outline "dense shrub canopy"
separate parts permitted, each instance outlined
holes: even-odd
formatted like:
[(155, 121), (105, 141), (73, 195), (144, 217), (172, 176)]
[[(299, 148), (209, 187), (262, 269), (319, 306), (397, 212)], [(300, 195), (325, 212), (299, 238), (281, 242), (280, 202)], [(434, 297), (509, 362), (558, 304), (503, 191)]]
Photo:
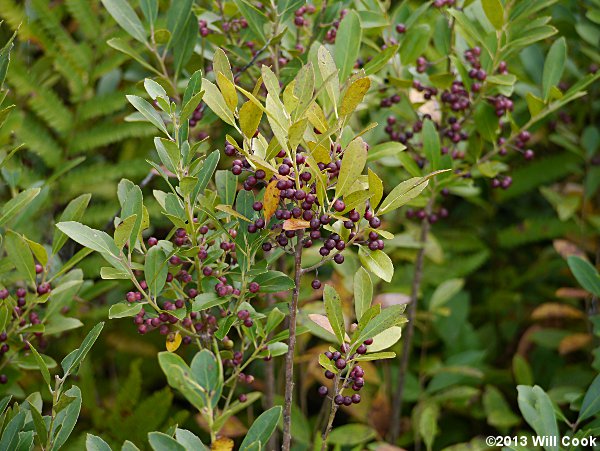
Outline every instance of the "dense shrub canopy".
[(600, 133), (597, 122), (600, 52), (600, 3), (595, 0), (478, 0), (390, 1), (110, 0), (0, 1), (0, 449), (177, 450), (440, 449), (535, 448), (534, 436), (558, 437), (547, 449), (585, 449), (583, 438), (600, 435), (600, 356), (598, 352)]

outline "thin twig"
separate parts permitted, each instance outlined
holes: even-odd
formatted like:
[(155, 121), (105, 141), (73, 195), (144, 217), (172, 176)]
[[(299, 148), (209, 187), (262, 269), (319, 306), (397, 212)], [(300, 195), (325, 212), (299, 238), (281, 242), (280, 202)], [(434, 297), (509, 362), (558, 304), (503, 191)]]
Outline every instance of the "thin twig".
[(395, 444), (401, 432), (401, 424), (400, 424), (405, 384), (413, 338), (418, 298), (423, 272), (426, 243), (430, 227), (428, 217), (432, 207), (435, 196), (432, 196), (426, 208), (427, 215), (423, 218), (421, 223), (420, 240), (421, 247), (418, 251), (412, 283), (410, 300), (408, 312), (408, 322), (405, 333), (403, 331), (403, 349), (396, 389), (394, 396), (390, 434), (390, 443)]
[(301, 269), (302, 251), (303, 247), (302, 242), (304, 234), (304, 230), (297, 231), (297, 241), (295, 249), (294, 274), (294, 287), (290, 305), (288, 350), (285, 363), (285, 390), (283, 420), (283, 436), (282, 451), (289, 451), (291, 444), (291, 413), (294, 384), (293, 376), (294, 362), (294, 356), (296, 340), (296, 320), (300, 287), (300, 281), (302, 273)]

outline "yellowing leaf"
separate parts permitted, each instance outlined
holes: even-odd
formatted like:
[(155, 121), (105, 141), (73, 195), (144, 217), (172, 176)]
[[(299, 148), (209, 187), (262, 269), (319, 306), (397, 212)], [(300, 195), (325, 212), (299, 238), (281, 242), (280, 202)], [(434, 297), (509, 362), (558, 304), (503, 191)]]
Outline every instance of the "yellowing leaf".
[(539, 306), (532, 312), (531, 317), (534, 320), (543, 320), (553, 318), (580, 319), (585, 318), (584, 312), (570, 305), (566, 304), (552, 302), (548, 302)]
[(283, 224), (283, 229), (286, 230), (297, 230), (304, 229), (310, 227), (310, 223), (307, 221), (299, 219), (292, 218), (292, 219), (285, 220)]
[(331, 157), (328, 148), (323, 145), (311, 141), (307, 143), (310, 150), (312, 156), (316, 162), (321, 162), (326, 164), (331, 161)]
[(278, 180), (272, 180), (267, 186), (265, 192), (263, 201), (264, 213), (265, 221), (268, 223), (270, 219), (277, 209), (279, 203), (280, 197), (280, 190), (276, 187)]
[(222, 211), (240, 219), (250, 222), (250, 220), (232, 208), (231, 206), (227, 205), (220, 204), (215, 207), (216, 210)]
[(211, 446), (211, 451), (229, 451), (233, 450), (234, 445), (234, 441), (232, 439), (224, 437), (221, 437), (214, 441)]
[(357, 138), (351, 142), (345, 150), (337, 183), (335, 196), (339, 198), (348, 193), (350, 187), (351, 187), (361, 174), (366, 164), (367, 156), (366, 144), (362, 138)]
[(225, 53), (221, 48), (217, 48), (214, 54), (213, 59), (213, 69), (214, 73), (219, 74), (219, 73), (226, 77), (229, 81), (233, 82), (234, 80), (230, 64), (228, 58)]
[(592, 335), (584, 333), (577, 333), (564, 337), (560, 342), (558, 348), (559, 353), (563, 355), (574, 352), (586, 347), (592, 343)]
[(217, 73), (217, 83), (222, 93), (226, 103), (229, 109), (233, 112), (237, 107), (238, 99), (236, 90), (234, 85), (226, 76), (221, 73)]
[(182, 339), (181, 335), (180, 335), (179, 331), (177, 331), (173, 334), (169, 334), (167, 337), (166, 343), (166, 347), (167, 351), (171, 352), (175, 352), (179, 347), (181, 345)]
[(244, 135), (248, 138), (252, 138), (258, 127), (262, 118), (262, 110), (255, 104), (249, 100), (244, 103), (240, 109), (239, 114), (239, 121), (240, 127)]
[(384, 189), (382, 180), (370, 169), (368, 169), (368, 176), (369, 190), (371, 197), (370, 202), (372, 210), (377, 207), (382, 198), (384, 193)]
[(362, 101), (371, 84), (369, 77), (365, 77), (354, 81), (348, 88), (342, 100), (340, 108), (340, 115), (345, 116), (352, 113)]

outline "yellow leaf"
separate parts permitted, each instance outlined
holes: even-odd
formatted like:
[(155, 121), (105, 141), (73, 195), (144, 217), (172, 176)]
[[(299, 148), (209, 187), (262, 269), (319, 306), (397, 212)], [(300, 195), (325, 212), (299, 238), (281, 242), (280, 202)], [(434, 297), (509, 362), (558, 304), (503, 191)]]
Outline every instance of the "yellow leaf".
[(580, 319), (585, 318), (584, 312), (570, 305), (560, 303), (548, 302), (537, 307), (531, 314), (531, 318), (535, 320), (542, 320), (552, 318)]
[(244, 103), (240, 109), (239, 114), (239, 119), (240, 127), (242, 131), (247, 138), (252, 138), (258, 127), (262, 118), (262, 110), (255, 104), (249, 100)]
[(315, 161), (320, 162), (327, 164), (327, 163), (331, 162), (331, 157), (328, 148), (321, 144), (318, 144), (311, 141), (306, 143), (311, 151), (311, 155), (314, 157)]
[(181, 344), (182, 340), (182, 338), (178, 331), (173, 334), (174, 333), (172, 333), (167, 336), (166, 345), (166, 349), (170, 352), (174, 352), (178, 349)]
[(268, 223), (270, 219), (277, 209), (280, 199), (280, 190), (276, 187), (278, 180), (273, 180), (267, 185), (264, 196), (263, 203), (265, 222)]
[(234, 445), (234, 441), (232, 439), (224, 437), (221, 437), (214, 441), (211, 446), (211, 451), (229, 451), (233, 450)]
[(237, 108), (238, 98), (235, 86), (226, 76), (219, 72), (217, 75), (217, 83), (221, 91), (227, 105), (229, 109), (233, 112)]
[(328, 128), (327, 121), (324, 114), (322, 109), (316, 102), (312, 102), (310, 105), (306, 114), (307, 117), (312, 126), (322, 133), (326, 132)]
[(588, 345), (592, 343), (592, 335), (584, 333), (577, 333), (565, 337), (561, 341), (558, 348), (559, 353), (562, 355), (577, 351), (588, 346)]
[(353, 82), (348, 88), (342, 100), (340, 108), (340, 115), (345, 116), (352, 113), (362, 101), (370, 86), (370, 79), (367, 77), (361, 78)]
[(283, 224), (283, 229), (286, 230), (297, 230), (304, 229), (310, 227), (310, 223), (307, 221), (299, 219), (292, 218), (292, 219), (285, 220)]
[(238, 218), (244, 220), (248, 222), (250, 222), (250, 220), (232, 208), (231, 206), (227, 205), (220, 204), (220, 205), (215, 206), (215, 209), (219, 210)]

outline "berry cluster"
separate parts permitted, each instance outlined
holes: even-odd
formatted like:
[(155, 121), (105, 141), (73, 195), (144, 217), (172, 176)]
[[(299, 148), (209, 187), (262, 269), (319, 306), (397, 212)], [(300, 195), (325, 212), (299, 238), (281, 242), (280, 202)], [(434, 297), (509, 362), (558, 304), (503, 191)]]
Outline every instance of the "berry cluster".
[[(225, 145), (225, 154), (234, 158), (231, 170), (234, 175), (248, 174), (243, 183), (243, 188), (249, 191), (267, 186), (265, 197), (274, 195), (277, 205), (272, 218), (266, 215), (264, 202), (256, 201), (252, 207), (256, 213), (251, 223), (247, 225), (249, 234), (268, 228), (270, 232), (269, 239), (262, 244), (262, 249), (266, 252), (272, 251), (273, 246), (287, 247), (291, 239), (297, 236), (297, 231), (287, 225), (287, 221), (300, 221), (301, 227), (308, 229), (308, 233), (304, 235), (302, 245), (306, 248), (312, 247), (316, 242), (320, 242), (319, 252), (322, 257), (332, 256), (333, 261), (339, 264), (345, 262), (342, 253), (349, 242), (366, 242), (372, 250), (384, 249), (384, 242), (376, 231), (381, 226), (381, 221), (368, 206), (363, 213), (355, 209), (347, 210), (345, 202), (337, 198), (327, 206), (321, 205), (316, 194), (316, 183), (311, 170), (319, 170), (332, 185), (339, 174), (343, 158), (343, 152), (340, 144), (332, 143), (329, 154), (331, 162), (317, 162), (317, 168), (310, 168), (303, 149), (299, 148), (293, 162), (282, 149), (277, 155), (277, 173), (267, 178), (264, 169), (253, 169), (247, 159), (240, 155), (232, 144)], [(341, 238), (340, 234), (331, 231), (327, 228), (336, 219), (341, 220), (343, 227), (349, 231), (348, 242)], [(358, 237), (362, 218), (367, 229), (363, 237)]]
[(315, 6), (311, 4), (307, 4), (309, 5), (304, 5), (297, 10), (295, 12), (294, 24), (298, 27), (302, 27), (309, 24), (308, 20), (303, 16), (306, 14), (314, 14), (316, 10)]
[[(360, 391), (364, 386), (365, 382), (364, 378), (365, 374), (364, 369), (357, 364), (355, 359), (357, 355), (362, 355), (366, 353), (369, 345), (373, 343), (373, 339), (367, 339), (357, 348), (355, 354), (348, 355), (349, 347), (347, 344), (342, 345), (341, 350), (327, 351), (323, 354), (332, 362), (337, 370), (339, 370), (338, 376), (339, 378), (338, 391), (331, 395), (334, 403), (339, 406), (343, 405), (347, 406), (360, 403), (362, 397), (357, 393), (344, 396), (343, 391), (350, 387), (356, 392)], [(329, 394), (329, 390), (325, 385), (318, 387), (318, 392), (321, 397), (325, 397)], [(329, 370), (325, 370), (324, 374), (327, 379), (334, 379), (337, 375)]]
[[(40, 298), (49, 294), (52, 288), (50, 283), (39, 280), (35, 292), (30, 292), (25, 288), (21, 286), (16, 287), (13, 293), (6, 288), (0, 289), (0, 304), (7, 306), (12, 313), (12, 321), (7, 321), (5, 328), (0, 334), (0, 359), (12, 349), (16, 352), (20, 350), (26, 351), (30, 349), (30, 342), (37, 338), (37, 349), (45, 349), (48, 343), (42, 331), (34, 332), (26, 331), (32, 327), (41, 324), (43, 315), (42, 306), (46, 304)], [(35, 272), (41, 280), (44, 271), (42, 265), (36, 263)], [(0, 383), (5, 385), (8, 381), (8, 376), (0, 373)], [(63, 313), (68, 309), (64, 308)]]
[(331, 44), (335, 43), (336, 38), (338, 29), (341, 21), (345, 16), (348, 12), (348, 10), (346, 9), (342, 9), (340, 13), (340, 15), (339, 19), (334, 20), (332, 24), (331, 28), (328, 29), (325, 36), (325, 40), (329, 43)]
[(456, 0), (434, 0), (433, 5), (436, 8), (441, 8), (445, 6), (454, 6), (456, 2)]
[(239, 19), (234, 19), (228, 22), (227, 21), (223, 22), (222, 27), (223, 31), (227, 33), (231, 31), (235, 33), (239, 32), (240, 30), (245, 29), (248, 27), (248, 23), (246, 19), (243, 17)]
[(201, 36), (204, 37), (208, 36), (211, 32), (212, 31), (208, 28), (208, 24), (206, 20), (201, 19), (198, 21), (199, 31)]

